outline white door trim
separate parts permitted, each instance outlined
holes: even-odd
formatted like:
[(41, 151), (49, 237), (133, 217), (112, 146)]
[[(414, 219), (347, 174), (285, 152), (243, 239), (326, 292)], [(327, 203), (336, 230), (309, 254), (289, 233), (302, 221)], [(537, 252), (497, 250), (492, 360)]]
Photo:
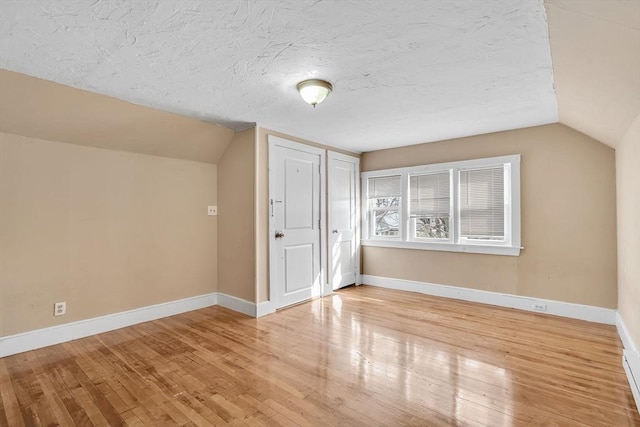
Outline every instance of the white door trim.
[[(271, 201), (275, 192), (275, 183), (274, 174), (276, 166), (274, 162), (273, 151), (277, 146), (300, 151), (306, 153), (319, 155), (320, 161), (320, 169), (319, 173), (320, 185), (320, 272), (321, 296), (325, 296), (328, 288), (327, 282), (326, 265), (326, 250), (327, 246), (326, 229), (326, 150), (308, 145), (284, 139), (276, 136), (268, 135), (269, 159), (268, 157), (269, 171), (269, 201)], [(271, 204), (269, 204), (269, 240), (269, 297), (273, 308), (280, 307), (276, 298), (275, 287), (271, 285), (275, 282), (274, 276), (276, 259), (276, 255), (272, 249), (275, 241), (275, 235), (276, 229)]]
[[(360, 197), (360, 158), (328, 150), (327, 153), (329, 167), (332, 159), (338, 160), (354, 164), (357, 167), (354, 175), (355, 183), (355, 219), (356, 223), (355, 228), (356, 260), (355, 264), (356, 268), (356, 286), (362, 285), (360, 260), (361, 262), (360, 247), (360, 235), (361, 223), (360, 206), (361, 202)], [(331, 198), (329, 193), (327, 203), (331, 204)], [(328, 211), (331, 212), (330, 205)], [(330, 232), (329, 227), (326, 231)], [(332, 250), (330, 247), (328, 253)], [(331, 288), (331, 283), (328, 284)]]

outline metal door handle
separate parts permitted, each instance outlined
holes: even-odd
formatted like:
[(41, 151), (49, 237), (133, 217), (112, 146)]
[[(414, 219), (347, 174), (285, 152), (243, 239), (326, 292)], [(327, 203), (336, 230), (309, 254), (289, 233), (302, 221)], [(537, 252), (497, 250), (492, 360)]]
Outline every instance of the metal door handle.
[(337, 234), (338, 232), (337, 228), (336, 230), (335, 228), (332, 232), (332, 233)]
[(282, 238), (286, 235), (283, 232), (279, 231), (278, 230), (275, 234), (275, 238), (277, 239)]

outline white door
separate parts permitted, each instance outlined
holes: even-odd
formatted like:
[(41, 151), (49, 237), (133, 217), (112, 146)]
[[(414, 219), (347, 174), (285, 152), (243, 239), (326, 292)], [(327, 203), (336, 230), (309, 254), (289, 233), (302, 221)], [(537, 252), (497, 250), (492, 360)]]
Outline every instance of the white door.
[(329, 258), (329, 282), (333, 290), (359, 282), (359, 239), (357, 234), (359, 217), (358, 208), (359, 159), (332, 152), (328, 153), (328, 186), (329, 190), (328, 199), (328, 224), (329, 234), (328, 238)]
[(270, 240), (270, 296), (276, 308), (288, 306), (322, 294), (322, 247), (321, 224), (323, 220), (323, 188), (324, 150), (296, 143), (279, 138), (269, 137), (269, 146)]

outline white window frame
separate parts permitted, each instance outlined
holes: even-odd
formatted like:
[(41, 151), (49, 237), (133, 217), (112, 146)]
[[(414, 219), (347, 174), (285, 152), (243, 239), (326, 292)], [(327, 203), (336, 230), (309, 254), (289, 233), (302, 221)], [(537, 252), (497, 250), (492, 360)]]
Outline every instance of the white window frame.
[(449, 231), (449, 238), (429, 238), (413, 237), (414, 230), (411, 219), (410, 204), (410, 200), (407, 201), (407, 220), (406, 224), (407, 236), (407, 241), (413, 242), (430, 243), (445, 243), (452, 244), (455, 242), (454, 238), (457, 223), (454, 218), (456, 203), (455, 205), (453, 187), (454, 179), (452, 169), (447, 169), (449, 170), (413, 171), (407, 173), (407, 196), (410, 197), (410, 178), (413, 176), (417, 176), (430, 174), (434, 174), (442, 172), (448, 172), (450, 180), (449, 209), (450, 216)]
[[(367, 246), (415, 249), (519, 256), (521, 248), (520, 172), (520, 154), (496, 157), (383, 170), (365, 172), (361, 173), (362, 191), (362, 245)], [(461, 170), (484, 168), (506, 164), (505, 195), (505, 239), (500, 241), (462, 239), (459, 234), (460, 215), (459, 174)], [(449, 239), (411, 238), (411, 230), (409, 180), (409, 176), (427, 173), (436, 173), (450, 171), (451, 181)], [(399, 210), (400, 218), (400, 227), (399, 236), (393, 238), (371, 235), (371, 211), (368, 205), (368, 178), (390, 176), (401, 175), (402, 185), (401, 205)]]
[[(367, 197), (364, 202), (369, 215), (370, 215), (372, 211), (397, 211), (401, 222), (403, 217), (404, 217), (404, 202), (401, 194), (401, 201), (398, 207), (388, 208), (378, 208), (372, 209), (369, 207), (368, 192), (368, 186), (367, 188)], [(373, 238), (381, 240), (390, 241), (401, 241), (403, 237), (402, 233), (403, 228), (401, 223), (399, 225), (399, 236), (374, 236)], [(383, 174), (375, 177), (385, 178), (386, 177), (400, 176), (401, 180), (401, 186), (405, 187), (404, 186), (404, 177), (399, 174)], [(367, 228), (365, 233), (368, 236), (373, 234), (373, 222), (369, 220), (366, 224)]]

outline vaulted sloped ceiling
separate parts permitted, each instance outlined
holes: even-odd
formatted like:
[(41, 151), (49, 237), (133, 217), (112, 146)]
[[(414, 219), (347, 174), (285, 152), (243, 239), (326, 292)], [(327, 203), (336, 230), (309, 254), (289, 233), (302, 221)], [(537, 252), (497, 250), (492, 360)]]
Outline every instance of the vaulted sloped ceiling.
[(640, 113), (640, 0), (546, 0), (554, 75), (560, 122), (614, 147)]
[[(0, 5), (0, 68), (223, 125), (239, 131), (255, 122), (278, 131), (354, 151), (366, 151), (550, 123), (559, 121), (613, 146), (640, 112), (640, 0), (501, 0), (489, 1), (397, 0), (188, 0), (99, 0), (84, 2), (73, 0), (1, 0)], [(315, 110), (298, 99), (295, 83), (312, 76), (331, 80), (336, 90)]]
[(117, 99), (73, 88), (48, 81), (0, 69), (0, 131), (36, 138), (101, 148), (211, 163), (217, 163), (235, 134), (231, 129), (176, 114), (136, 105)]

